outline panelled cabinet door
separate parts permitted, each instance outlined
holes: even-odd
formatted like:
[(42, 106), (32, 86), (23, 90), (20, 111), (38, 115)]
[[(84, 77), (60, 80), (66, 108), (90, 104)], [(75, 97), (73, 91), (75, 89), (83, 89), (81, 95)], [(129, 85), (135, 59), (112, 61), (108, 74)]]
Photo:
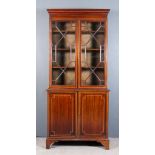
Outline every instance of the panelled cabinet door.
[(49, 108), (48, 106), (49, 114), (49, 132), (49, 136), (74, 136), (75, 134), (75, 119), (76, 99), (76, 94), (74, 93), (52, 93), (50, 94), (49, 95)]
[(80, 124), (80, 136), (104, 136), (106, 133), (106, 109), (108, 108), (106, 104), (107, 102), (107, 98), (106, 94), (98, 92), (81, 92), (83, 93), (79, 93), (79, 104)]

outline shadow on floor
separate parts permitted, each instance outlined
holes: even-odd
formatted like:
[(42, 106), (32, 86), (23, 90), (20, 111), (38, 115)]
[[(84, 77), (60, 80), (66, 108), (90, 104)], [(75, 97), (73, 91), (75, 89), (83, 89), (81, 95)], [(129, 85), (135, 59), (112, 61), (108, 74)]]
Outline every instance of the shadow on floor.
[(60, 145), (67, 146), (103, 146), (99, 143), (94, 141), (61, 141), (54, 143), (53, 147), (54, 146), (62, 146)]

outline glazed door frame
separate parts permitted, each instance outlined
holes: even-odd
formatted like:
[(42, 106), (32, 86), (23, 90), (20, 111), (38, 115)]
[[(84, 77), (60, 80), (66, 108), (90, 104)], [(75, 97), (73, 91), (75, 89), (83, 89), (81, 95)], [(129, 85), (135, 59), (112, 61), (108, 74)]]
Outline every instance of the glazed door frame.
[[(75, 88), (79, 87), (77, 85), (78, 81), (77, 83), (78, 77), (78, 21), (76, 19), (72, 18), (59, 18), (61, 19), (57, 18), (51, 17), (49, 21), (49, 30), (50, 28), (49, 36), (49, 52), (50, 50), (49, 55), (49, 88)], [(52, 22), (70, 22), (72, 21), (76, 23), (75, 34), (75, 42), (76, 46), (75, 47), (75, 84), (73, 85), (53, 85), (52, 82), (52, 71), (53, 73), (52, 64), (52, 51), (53, 53), (52, 48)]]
[[(78, 37), (79, 43), (78, 58), (78, 80), (79, 78), (78, 83), (78, 88), (107, 88), (107, 54), (108, 40), (107, 36), (108, 24), (107, 18), (105, 18), (101, 17), (103, 18), (93, 19), (88, 18), (80, 19), (79, 20), (79, 39)], [(81, 52), (82, 54), (81, 45), (82, 36), (81, 29), (81, 23), (82, 21), (95, 22), (103, 22), (105, 26), (104, 31), (104, 72), (103, 70), (104, 74), (104, 85), (82, 85), (81, 82), (82, 71), (80, 70), (82, 70), (81, 67)]]

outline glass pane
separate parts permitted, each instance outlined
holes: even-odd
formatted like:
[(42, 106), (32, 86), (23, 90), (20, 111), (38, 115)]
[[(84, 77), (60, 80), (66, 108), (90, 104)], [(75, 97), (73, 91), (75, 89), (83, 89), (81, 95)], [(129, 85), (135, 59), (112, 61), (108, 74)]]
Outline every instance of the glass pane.
[(102, 22), (87, 22), (85, 21), (81, 23), (81, 74), (81, 85), (104, 85), (104, 23)]
[(75, 22), (67, 21), (69, 22), (58, 22), (54, 21), (56, 22), (52, 22), (52, 85), (75, 85), (75, 43), (76, 36), (75, 35), (75, 30), (76, 26)]

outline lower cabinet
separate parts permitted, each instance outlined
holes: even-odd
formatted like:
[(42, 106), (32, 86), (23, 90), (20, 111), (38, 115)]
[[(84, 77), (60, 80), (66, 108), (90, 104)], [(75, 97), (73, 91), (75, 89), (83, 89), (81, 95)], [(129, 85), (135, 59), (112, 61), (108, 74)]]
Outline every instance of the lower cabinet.
[(66, 91), (60, 92), (54, 92), (54, 91), (48, 93), (48, 136), (46, 144), (46, 147), (49, 148), (51, 144), (57, 141), (66, 140), (93, 140), (101, 142), (107, 149), (109, 148), (108, 131), (108, 92), (98, 92), (86, 91), (70, 92)]

